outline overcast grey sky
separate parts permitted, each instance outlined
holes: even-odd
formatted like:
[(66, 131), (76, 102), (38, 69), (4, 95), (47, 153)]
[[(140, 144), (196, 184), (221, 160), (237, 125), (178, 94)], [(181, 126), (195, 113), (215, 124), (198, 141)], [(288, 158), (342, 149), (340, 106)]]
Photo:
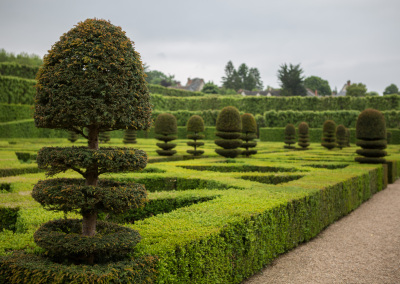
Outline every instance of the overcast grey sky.
[(315, 75), (329, 81), (332, 89), (337, 87), (339, 91), (348, 79), (355, 83), (363, 82), (369, 90), (382, 93), (387, 86), (393, 83), (400, 87), (400, 0), (392, 0), (208, 0), (197, 1), (187, 0), (62, 0), (0, 0), (0, 48), (13, 53), (27, 52), (43, 56), (61, 36), (79, 22), (94, 17), (109, 20), (115, 25), (120, 26), (135, 43), (135, 47), (151, 70), (158, 70), (172, 75), (184, 85), (189, 78), (199, 77), (220, 85), (226, 63), (231, 60), (236, 68), (243, 63), (260, 71), (264, 86), (279, 87), (277, 71), (283, 63), (301, 64), (305, 76)]

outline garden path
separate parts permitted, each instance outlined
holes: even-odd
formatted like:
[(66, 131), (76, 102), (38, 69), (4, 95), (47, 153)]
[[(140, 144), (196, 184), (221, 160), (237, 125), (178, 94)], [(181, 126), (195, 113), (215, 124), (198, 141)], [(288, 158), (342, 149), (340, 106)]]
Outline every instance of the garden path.
[(330, 283), (395, 284), (400, 283), (400, 179), (393, 184), (389, 185), (386, 189), (376, 194), (352, 213), (331, 225), (314, 239), (279, 257), (272, 264), (265, 267), (261, 272), (246, 280), (241, 284), (283, 283), (288, 284), (293, 283), (332, 284)]

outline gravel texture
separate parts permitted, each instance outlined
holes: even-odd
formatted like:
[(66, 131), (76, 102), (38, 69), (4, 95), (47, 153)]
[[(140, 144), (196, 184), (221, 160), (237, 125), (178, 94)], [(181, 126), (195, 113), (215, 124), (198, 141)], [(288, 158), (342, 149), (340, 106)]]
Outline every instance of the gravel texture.
[(400, 179), (393, 184), (389, 185), (386, 189), (376, 194), (352, 213), (331, 225), (314, 239), (279, 257), (272, 264), (265, 267), (262, 271), (241, 283), (244, 284), (279, 283), (316, 283), (346, 283), (381, 284), (385, 283), (396, 284), (400, 283)]

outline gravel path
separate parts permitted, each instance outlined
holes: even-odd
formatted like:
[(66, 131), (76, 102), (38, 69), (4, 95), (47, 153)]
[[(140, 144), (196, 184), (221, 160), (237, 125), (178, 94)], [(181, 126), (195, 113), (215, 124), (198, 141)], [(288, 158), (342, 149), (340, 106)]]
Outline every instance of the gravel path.
[(281, 256), (260, 272), (241, 284), (280, 283), (314, 283), (328, 283), (399, 284), (400, 280), (400, 179), (393, 184), (389, 185), (386, 189), (378, 193), (350, 214), (330, 226), (314, 239)]

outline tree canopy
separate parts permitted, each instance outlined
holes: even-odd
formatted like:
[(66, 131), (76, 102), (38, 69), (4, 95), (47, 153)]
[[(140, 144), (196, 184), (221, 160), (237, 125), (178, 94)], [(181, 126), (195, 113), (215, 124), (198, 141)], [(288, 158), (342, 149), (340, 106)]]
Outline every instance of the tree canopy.
[(220, 92), (220, 91), (217, 85), (210, 81), (211, 82), (207, 82), (203, 87), (201, 91), (201, 92), (209, 94), (219, 94)]
[(354, 83), (347, 87), (346, 92), (346, 96), (359, 97), (366, 96), (367, 92), (367, 89), (365, 84), (359, 83)]
[(233, 61), (229, 61), (225, 68), (225, 75), (222, 79), (223, 87), (227, 89), (232, 89), (237, 90), (241, 89), (248, 90), (255, 90), (253, 89), (262, 90), (263, 88), (263, 84), (259, 70), (256, 68), (249, 68), (244, 62), (239, 66), (237, 70), (235, 68), (232, 62)]
[(279, 70), (277, 74), (278, 78), (281, 83), (280, 85), (282, 89), (281, 95), (286, 96), (306, 96), (306, 89), (304, 83), (303, 71), (300, 66), (300, 64), (296, 65), (289, 65), (285, 64), (281, 65)]
[(144, 70), (146, 75), (147, 75), (146, 80), (149, 84), (153, 84), (160, 85), (166, 87), (178, 84), (177, 83), (174, 79), (176, 75), (167, 75), (160, 71), (156, 70), (151, 70), (150, 71), (149, 66), (145, 65)]
[(313, 91), (313, 92), (317, 91), (319, 96), (330, 96), (332, 93), (332, 91), (328, 82), (328, 81), (316, 76), (309, 76), (311, 77), (307, 77), (304, 81), (304, 86), (309, 89)]
[(384, 93), (383, 91), (383, 95), (397, 94), (399, 93), (399, 89), (398, 88), (395, 84), (392, 84), (386, 87)]

